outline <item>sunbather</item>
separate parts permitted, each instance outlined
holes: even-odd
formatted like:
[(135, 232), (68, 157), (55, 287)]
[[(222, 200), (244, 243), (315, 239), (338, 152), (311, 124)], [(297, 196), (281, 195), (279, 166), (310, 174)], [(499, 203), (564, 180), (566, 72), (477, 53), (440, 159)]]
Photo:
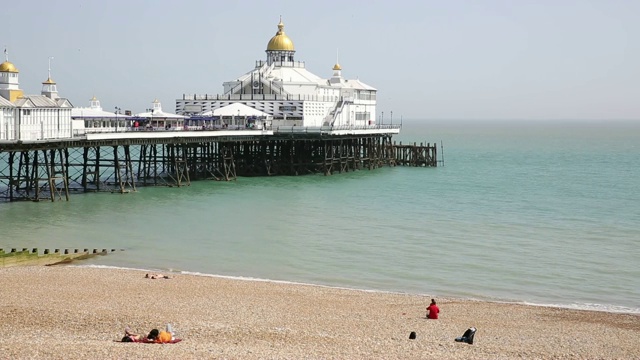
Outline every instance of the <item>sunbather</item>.
[(151, 330), (145, 338), (141, 335), (133, 333), (128, 327), (125, 330), (125, 335), (121, 341), (124, 342), (147, 342), (164, 343), (168, 343), (175, 339), (170, 324), (167, 324), (167, 331), (160, 331), (156, 329)]
[(146, 273), (145, 278), (156, 279), (168, 279), (171, 278), (167, 275), (157, 274), (147, 274)]

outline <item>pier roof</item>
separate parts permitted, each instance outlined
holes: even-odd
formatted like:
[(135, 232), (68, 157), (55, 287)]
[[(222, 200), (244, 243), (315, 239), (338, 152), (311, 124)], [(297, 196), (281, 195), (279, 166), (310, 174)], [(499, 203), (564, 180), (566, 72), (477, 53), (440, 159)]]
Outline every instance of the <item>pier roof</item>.
[(0, 96), (0, 107), (15, 107), (15, 105), (8, 100)]
[(53, 100), (46, 96), (42, 95), (27, 95), (17, 99), (14, 104), (18, 107), (25, 107), (46, 108), (50, 108), (52, 107), (57, 108), (61, 107), (65, 108), (72, 107), (68, 100), (64, 98), (60, 98)]
[(102, 110), (102, 108), (93, 108), (81, 107), (79, 108), (73, 108), (72, 111), (71, 116), (75, 118), (117, 118), (115, 117), (122, 118), (129, 118), (129, 115), (120, 114), (116, 115), (115, 112), (110, 112)]
[(154, 108), (150, 109), (147, 109), (147, 112), (135, 114), (135, 116), (145, 118), (155, 118), (162, 119), (160, 118), (169, 119), (182, 119), (187, 117), (185, 116), (179, 115), (171, 113), (163, 112), (161, 104), (156, 98), (152, 103)]
[(171, 119), (169, 118), (182, 119), (187, 117), (185, 116), (169, 113), (162, 111), (150, 111), (152, 112), (147, 112), (135, 114), (136, 117), (147, 118), (164, 118)]
[(232, 104), (216, 109), (212, 111), (208, 111), (202, 114), (204, 116), (265, 116), (269, 116), (269, 114), (263, 112), (241, 103), (232, 103)]
[(377, 89), (371, 86), (364, 83), (357, 79), (350, 79), (352, 80), (347, 79), (347, 80), (337, 83), (332, 83), (331, 86), (338, 87), (355, 89), (360, 90), (377, 90)]
[[(81, 107), (73, 108), (71, 114), (72, 118), (129, 118), (129, 115), (119, 114), (120, 109), (116, 107), (114, 112), (105, 111), (101, 106), (99, 101), (94, 95), (90, 101), (90, 107)], [(118, 114), (116, 116), (116, 110)]]

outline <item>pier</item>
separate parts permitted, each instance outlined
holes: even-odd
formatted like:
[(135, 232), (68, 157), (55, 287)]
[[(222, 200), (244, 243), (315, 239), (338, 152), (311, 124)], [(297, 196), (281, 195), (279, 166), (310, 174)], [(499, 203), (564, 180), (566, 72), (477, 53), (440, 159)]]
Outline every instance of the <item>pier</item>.
[(364, 169), (372, 170), (384, 166), (436, 167), (438, 163), (436, 143), (405, 144), (392, 142), (392, 135), (400, 129), (392, 125), (379, 125), (365, 128), (295, 128), (273, 130), (161, 131), (136, 131), (95, 133), (68, 139), (0, 142), (0, 201), (16, 201), (69, 200), (70, 193), (103, 192), (128, 193), (141, 186), (189, 186), (191, 181), (202, 180), (232, 181), (239, 177), (320, 174), (328, 175)]

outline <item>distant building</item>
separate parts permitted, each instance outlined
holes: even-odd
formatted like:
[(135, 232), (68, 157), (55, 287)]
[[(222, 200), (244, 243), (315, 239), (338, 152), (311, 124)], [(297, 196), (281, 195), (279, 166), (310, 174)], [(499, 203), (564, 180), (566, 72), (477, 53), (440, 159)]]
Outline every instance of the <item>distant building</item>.
[(49, 68), (49, 76), (42, 84), (42, 90), (40, 95), (24, 95), (19, 86), (19, 71), (8, 59), (7, 51), (5, 50), (5, 62), (0, 64), (0, 140), (38, 140), (64, 138), (72, 137), (71, 126), (71, 111), (72, 105), (67, 99), (59, 97), (56, 83), (52, 80)]
[(294, 61), (295, 50), (293, 42), (284, 32), (284, 25), (281, 19), (276, 33), (268, 42), (266, 52), (266, 61), (257, 61), (254, 69), (235, 79), (223, 83), (224, 93), (217, 95), (183, 95), (182, 99), (176, 100), (176, 112), (180, 114), (199, 115), (215, 113), (215, 110), (237, 103), (245, 105), (269, 116), (274, 130), (281, 126), (302, 126), (309, 127), (332, 126), (344, 126), (349, 127), (375, 125), (376, 119), (376, 89), (356, 79), (345, 79), (342, 75), (342, 67), (337, 61), (333, 68), (333, 76), (326, 80), (306, 70), (304, 62)]

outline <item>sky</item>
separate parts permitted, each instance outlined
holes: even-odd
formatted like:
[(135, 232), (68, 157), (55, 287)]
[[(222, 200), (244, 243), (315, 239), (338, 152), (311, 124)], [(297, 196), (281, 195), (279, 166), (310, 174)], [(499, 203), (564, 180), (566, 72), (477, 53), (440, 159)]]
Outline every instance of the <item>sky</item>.
[(378, 89), (378, 113), (388, 122), (392, 111), (395, 119), (559, 119), (640, 119), (640, 0), (509, 0), (459, 1), (351, 0), (301, 1), (127, 0), (74, 0), (52, 1), (8, 1), (0, 11), (0, 46), (7, 48), (9, 59), (20, 71), (20, 88), (28, 94), (39, 94), (47, 75), (48, 61), (51, 56), (52, 77), (57, 83), (60, 96), (68, 98), (74, 106), (89, 106), (89, 99), (96, 95), (105, 110), (119, 108), (137, 113), (151, 107), (153, 99), (161, 100), (164, 111), (175, 111), (175, 100), (186, 94), (222, 94), (223, 82), (233, 80), (254, 68), (256, 60), (266, 60), (266, 44), (276, 32), (280, 15), (285, 25), (285, 33), (295, 42), (295, 60), (305, 62), (308, 70), (324, 78), (330, 78), (337, 57), (345, 78), (358, 79)]

